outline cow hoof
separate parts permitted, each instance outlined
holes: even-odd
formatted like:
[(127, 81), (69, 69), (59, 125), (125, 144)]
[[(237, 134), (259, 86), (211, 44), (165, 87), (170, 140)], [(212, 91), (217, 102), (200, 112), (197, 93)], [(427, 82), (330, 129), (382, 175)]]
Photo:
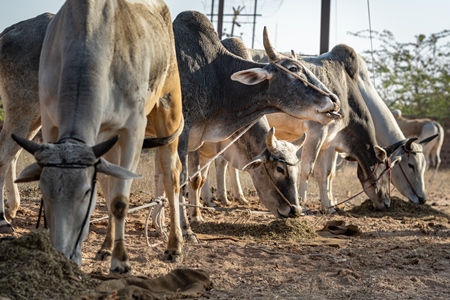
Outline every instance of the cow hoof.
[(95, 257), (95, 260), (100, 261), (105, 261), (109, 259), (112, 255), (111, 251), (102, 249), (98, 251)]
[(231, 202), (226, 199), (225, 200), (221, 200), (221, 206), (227, 206), (231, 205)]
[(14, 230), (13, 226), (9, 223), (5, 221), (0, 223), (4, 223), (0, 225), (0, 233), (3, 234), (11, 234), (15, 231)]
[(247, 205), (249, 204), (248, 200), (247, 200), (244, 198), (239, 198), (237, 199), (239, 204), (242, 205)]
[(180, 251), (176, 250), (165, 250), (162, 260), (167, 262), (178, 263), (182, 262), (183, 261), (183, 257)]
[(123, 265), (124, 266), (119, 266), (110, 269), (110, 273), (115, 274), (131, 274), (132, 269), (128, 262), (124, 262)]
[(191, 231), (183, 234), (183, 240), (187, 243), (192, 243), (196, 244), (200, 243), (195, 233)]
[(203, 221), (197, 220), (193, 221), (190, 222), (191, 228), (195, 230), (202, 222)]
[(217, 207), (217, 205), (218, 204), (214, 203), (212, 199), (205, 200), (201, 199), (204, 201), (202, 201), (205, 206), (208, 207)]

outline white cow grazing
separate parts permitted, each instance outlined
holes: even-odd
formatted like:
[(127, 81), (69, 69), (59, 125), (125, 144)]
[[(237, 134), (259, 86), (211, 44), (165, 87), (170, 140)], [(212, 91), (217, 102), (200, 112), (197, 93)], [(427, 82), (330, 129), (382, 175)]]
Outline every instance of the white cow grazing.
[(416, 137), (421, 140), (433, 135), (438, 135), (438, 138), (431, 141), (423, 147), (423, 151), (426, 161), (426, 169), (434, 168), (434, 172), (432, 178), (435, 176), (441, 163), (440, 154), (444, 139), (444, 129), (438, 122), (427, 118), (422, 118), (408, 119), (403, 117), (400, 110), (397, 109), (392, 111), (392, 113), (398, 125), (406, 137)]
[[(189, 154), (189, 173), (192, 174), (197, 171), (196, 165), (204, 166), (208, 161), (221, 150), (226, 148), (222, 155), (234, 168), (247, 171), (251, 177), (261, 202), (277, 217), (294, 217), (300, 215), (303, 211), (297, 206), (298, 198), (297, 180), (298, 176), (298, 168), (301, 152), (300, 148), (305, 140), (306, 134), (291, 143), (276, 139), (274, 128), (270, 129), (267, 118), (263, 117), (235, 142), (229, 146), (230, 142), (241, 132), (234, 133), (228, 140), (215, 143), (205, 142), (199, 150), (200, 157), (194, 156), (195, 152)], [(192, 204), (196, 204), (196, 208), (191, 210), (191, 222), (202, 222), (199, 207), (200, 203), (200, 192), (208, 172), (207, 167), (191, 181), (199, 181), (198, 183), (189, 185), (189, 199)], [(212, 206), (211, 202), (206, 205)]]
[[(398, 166), (392, 169), (392, 180), (393, 184), (399, 191), (403, 195), (412, 202), (418, 204), (424, 204), (426, 200), (424, 173), (426, 168), (425, 163), (424, 150), (428, 144), (433, 143), (434, 137), (432, 133), (419, 138), (419, 142), (415, 142), (416, 139), (409, 139), (408, 142), (394, 152), (391, 156), (393, 160), (400, 158)], [(397, 142), (406, 140), (405, 136), (400, 129), (386, 105), (377, 92), (370, 79), (366, 64), (360, 56), (358, 87), (371, 114), (376, 122), (374, 122), (377, 141), (383, 146), (387, 146)], [(413, 137), (405, 135), (408, 139)]]
[(67, 0), (48, 27), (41, 53), (39, 69), (39, 93), (44, 144), (40, 145), (14, 135), (15, 140), (35, 157), (37, 162), (27, 167), (19, 176), (18, 182), (39, 180), (52, 243), (56, 249), (80, 264), (81, 260), (81, 244), (88, 232), (89, 219), (96, 200), (95, 177), (98, 172), (110, 213), (110, 223), (106, 240), (99, 253), (100, 258), (106, 257), (112, 248), (111, 272), (126, 273), (131, 270), (125, 244), (125, 218), (127, 214), (131, 181), (126, 179), (138, 177), (133, 173), (138, 164), (143, 138), (146, 133), (165, 137), (172, 136), (168, 145), (163, 146), (159, 152), (165, 190), (170, 202), (171, 214), (171, 229), (165, 259), (177, 261), (181, 258), (182, 239), (179, 220), (179, 174), (181, 166), (177, 154), (178, 140), (176, 136), (181, 130), (183, 120), (181, 108), (181, 91), (176, 61), (171, 18), (167, 5), (161, 0), (136, 1), (116, 0)]

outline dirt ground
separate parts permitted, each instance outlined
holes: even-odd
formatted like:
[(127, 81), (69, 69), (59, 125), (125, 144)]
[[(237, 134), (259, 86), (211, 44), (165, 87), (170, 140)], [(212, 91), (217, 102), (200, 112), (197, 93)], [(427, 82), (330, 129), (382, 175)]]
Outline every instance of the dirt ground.
[[(235, 200), (231, 207), (239, 210), (230, 212), (203, 210), (203, 216), (207, 222), (196, 230), (200, 244), (184, 244), (184, 262), (176, 264), (166, 263), (160, 260), (165, 247), (161, 238), (151, 236), (148, 241), (157, 246), (149, 247), (144, 235), (145, 223), (149, 208), (130, 213), (127, 220), (126, 231), (127, 244), (134, 275), (153, 277), (164, 275), (177, 268), (199, 268), (209, 272), (214, 288), (198, 299), (450, 299), (450, 243), (449, 218), (450, 170), (441, 170), (432, 183), (427, 182), (432, 173), (426, 173), (428, 198), (426, 205), (415, 205), (408, 202), (394, 189), (392, 207), (383, 213), (372, 210), (366, 196), (362, 195), (341, 206), (341, 213), (334, 215), (313, 215), (301, 217), (297, 222), (313, 233), (308, 236), (279, 234), (263, 234), (274, 224), (275, 218), (270, 214), (256, 214), (251, 212), (266, 210), (259, 202), (248, 177), (243, 174), (243, 184), (246, 196), (250, 203), (248, 207), (239, 206)], [(99, 221), (91, 224), (90, 234), (83, 245), (83, 263), (80, 269), (87, 274), (108, 274), (110, 261), (101, 262), (93, 260), (103, 241), (107, 221)], [(34, 229), (37, 219), (40, 195), (36, 184), (21, 184), (22, 206), (14, 223), (16, 236), (24, 235)], [(133, 183), (130, 208), (146, 204), (154, 197), (153, 176), (153, 154), (143, 152), (138, 172), (145, 177)], [(335, 197), (340, 201), (360, 191), (361, 187), (357, 180), (355, 167), (350, 165), (338, 174), (333, 184)], [(327, 222), (341, 220), (347, 225), (356, 225), (362, 234), (358, 236), (343, 236), (321, 237), (314, 232), (323, 228)], [(319, 208), (317, 184), (312, 181), (309, 188), (309, 205), (312, 210)], [(106, 216), (106, 205), (100, 194), (92, 219)]]

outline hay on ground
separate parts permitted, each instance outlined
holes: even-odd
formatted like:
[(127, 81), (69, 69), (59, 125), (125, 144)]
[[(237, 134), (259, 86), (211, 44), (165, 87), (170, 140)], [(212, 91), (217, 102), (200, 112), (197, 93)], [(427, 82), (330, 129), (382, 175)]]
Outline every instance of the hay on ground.
[(432, 216), (440, 217), (444, 217), (448, 218), (448, 215), (433, 208), (427, 204), (416, 204), (402, 199), (395, 196), (391, 197), (391, 206), (384, 210), (375, 210), (372, 203), (373, 202), (369, 199), (366, 200), (359, 206), (354, 207), (350, 210), (347, 211), (352, 214), (365, 216), (379, 218), (385, 217), (387, 216), (395, 218), (410, 217), (420, 218)]
[(197, 233), (238, 237), (261, 240), (289, 240), (298, 241), (317, 238), (318, 236), (314, 228), (309, 225), (304, 219), (298, 218), (289, 218), (287, 219), (280, 219), (273, 221), (268, 224), (246, 223), (242, 224), (220, 223), (209, 222), (201, 223), (196, 229)]
[(0, 242), (0, 257), (2, 257), (0, 264), (0, 298), (5, 297), (11, 299), (73, 299), (73, 297), (80, 295), (95, 287), (99, 281), (91, 279), (90, 276), (82, 272), (76, 263), (67, 259), (64, 255), (53, 248), (49, 239), (47, 230), (40, 229), (15, 239), (10, 239)]

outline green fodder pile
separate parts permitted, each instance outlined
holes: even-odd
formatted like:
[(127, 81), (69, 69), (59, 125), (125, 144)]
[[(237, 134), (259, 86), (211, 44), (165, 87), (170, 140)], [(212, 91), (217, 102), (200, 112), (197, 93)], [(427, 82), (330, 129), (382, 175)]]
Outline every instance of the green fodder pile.
[(434, 216), (449, 217), (448, 215), (435, 209), (430, 206), (426, 204), (422, 204), (422, 205), (403, 200), (397, 197), (393, 196), (391, 199), (391, 203), (390, 207), (383, 210), (375, 210), (373, 207), (372, 201), (369, 199), (366, 200), (359, 206), (354, 207), (350, 210), (347, 211), (352, 214), (380, 218), (388, 216), (395, 218), (408, 217), (422, 218), (423, 217)]
[(90, 277), (82, 272), (76, 263), (67, 259), (62, 253), (56, 251), (51, 244), (46, 230), (41, 229), (22, 236), (16, 239), (4, 241), (0, 241), (0, 298), (5, 297), (8, 299), (70, 299), (94, 289), (98, 282), (90, 279)]
[(205, 234), (237, 237), (246, 238), (257, 240), (286, 240), (299, 241), (309, 239), (313, 239), (318, 237), (314, 228), (309, 225), (306, 221), (300, 218), (290, 218), (286, 219), (278, 219), (267, 224), (253, 223), (234, 224), (230, 223), (221, 223), (207, 222), (199, 224), (196, 228), (196, 232)]

